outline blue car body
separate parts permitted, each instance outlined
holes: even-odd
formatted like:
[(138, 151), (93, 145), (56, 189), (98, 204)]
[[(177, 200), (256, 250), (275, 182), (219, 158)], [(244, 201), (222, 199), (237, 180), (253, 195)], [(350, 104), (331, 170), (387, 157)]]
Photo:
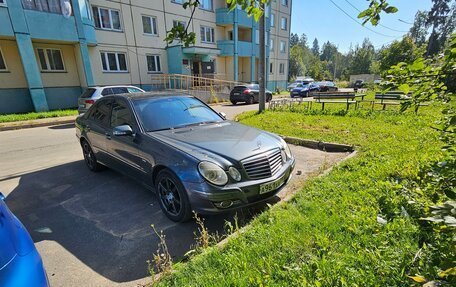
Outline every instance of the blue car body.
[(311, 82), (313, 83), (303, 84), (298, 84), (290, 93), (291, 98), (298, 97), (307, 97), (311, 96), (311, 93), (320, 91), (320, 86), (315, 83)]
[(47, 277), (43, 265), (42, 260), (28, 232), (22, 224), (8, 208), (4, 201), (4, 197), (0, 192), (0, 286), (5, 287), (44, 287), (49, 286)]

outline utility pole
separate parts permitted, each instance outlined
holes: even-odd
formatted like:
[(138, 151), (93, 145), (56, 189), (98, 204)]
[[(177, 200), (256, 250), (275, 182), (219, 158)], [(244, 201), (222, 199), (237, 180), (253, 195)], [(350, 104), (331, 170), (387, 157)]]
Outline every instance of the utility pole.
[(266, 58), (265, 27), (266, 11), (264, 2), (260, 0), (260, 6), (263, 11), (263, 15), (261, 17), (259, 21), (259, 57), (260, 55), (259, 64), (259, 113), (265, 112), (265, 98), (266, 100), (265, 94), (266, 86), (265, 88), (266, 82), (266, 70), (265, 68)]

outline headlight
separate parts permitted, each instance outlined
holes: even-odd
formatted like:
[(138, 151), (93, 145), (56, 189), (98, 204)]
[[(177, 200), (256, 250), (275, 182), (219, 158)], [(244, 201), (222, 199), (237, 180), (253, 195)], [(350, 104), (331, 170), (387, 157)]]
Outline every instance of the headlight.
[(235, 180), (239, 182), (240, 180), (241, 182), (241, 177), (242, 179), (240, 172), (234, 167), (230, 167), (228, 171), (229, 175)]
[(205, 162), (201, 162), (198, 166), (198, 169), (201, 175), (208, 181), (216, 185), (225, 185), (228, 181), (228, 177), (224, 170), (219, 166), (213, 163), (204, 161)]
[(292, 158), (292, 154), (290, 149), (287, 143), (281, 138), (281, 142), (282, 144), (287, 157), (287, 159), (291, 159)]

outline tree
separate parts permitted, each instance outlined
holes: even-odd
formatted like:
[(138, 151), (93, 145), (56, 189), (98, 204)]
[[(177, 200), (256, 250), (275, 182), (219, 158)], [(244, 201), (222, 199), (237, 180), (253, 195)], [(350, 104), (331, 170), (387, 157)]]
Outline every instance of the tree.
[(381, 72), (387, 72), (392, 66), (402, 62), (410, 63), (414, 61), (423, 54), (423, 50), (419, 49), (410, 36), (406, 36), (400, 41), (395, 41), (387, 47), (382, 49), (379, 53), (379, 68)]
[(320, 51), (319, 44), (317, 38), (315, 38), (313, 42), (312, 49), (311, 48), (312, 53), (316, 56), (319, 56), (320, 55)]
[(371, 66), (375, 56), (375, 50), (373, 45), (367, 37), (363, 42), (362, 47), (356, 46), (353, 57), (352, 62), (351, 60), (350, 70), (352, 74), (366, 74), (371, 73)]
[(299, 39), (299, 46), (300, 44), (303, 48), (307, 48), (308, 47), (307, 44), (308, 46), (307, 39), (308, 41), (306, 34), (302, 33)]
[(428, 12), (426, 24), (427, 26), (432, 28), (427, 48), (427, 55), (430, 56), (434, 55), (441, 51), (448, 38), (453, 31), (455, 26), (453, 15), (456, 14), (456, 9), (454, 4), (450, 9), (450, 4), (453, 0), (432, 0), (433, 5), (430, 11)]
[(290, 48), (289, 66), (289, 76), (288, 74), (289, 79), (294, 79), (299, 76), (305, 75), (307, 71), (303, 61), (304, 49), (304, 48), (299, 45), (295, 45)]
[(300, 41), (298, 34), (291, 33), (290, 38), (290, 47), (292, 47), (298, 44)]
[(415, 16), (414, 24), (413, 25), (410, 29), (409, 31), (409, 35), (417, 45), (421, 45), (425, 44), (427, 40), (428, 30), (426, 23), (428, 18), (428, 13), (424, 11), (418, 11)]

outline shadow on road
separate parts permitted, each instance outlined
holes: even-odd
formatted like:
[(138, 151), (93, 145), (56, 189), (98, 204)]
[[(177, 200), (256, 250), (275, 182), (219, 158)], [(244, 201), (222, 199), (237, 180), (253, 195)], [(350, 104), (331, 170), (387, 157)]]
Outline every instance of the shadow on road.
[[(99, 274), (112, 281), (119, 282), (128, 282), (148, 276), (146, 261), (152, 259), (153, 254), (157, 249), (158, 239), (149, 225), (154, 224), (158, 231), (163, 230), (172, 256), (176, 261), (194, 246), (194, 232), (198, 229), (194, 221), (178, 224), (171, 221), (164, 216), (153, 193), (134, 181), (111, 170), (95, 173), (88, 171), (82, 160), (27, 174), (22, 176), (18, 186), (8, 195), (7, 202), (10, 208), (28, 229), (35, 243), (46, 240), (57, 242), (86, 265)], [(217, 232), (223, 235), (225, 221), (233, 221), (235, 212), (228, 214), (206, 217), (205, 222), (211, 233)], [(236, 211), (241, 225), (248, 223), (254, 215), (267, 208), (266, 203), (252, 208)]]

